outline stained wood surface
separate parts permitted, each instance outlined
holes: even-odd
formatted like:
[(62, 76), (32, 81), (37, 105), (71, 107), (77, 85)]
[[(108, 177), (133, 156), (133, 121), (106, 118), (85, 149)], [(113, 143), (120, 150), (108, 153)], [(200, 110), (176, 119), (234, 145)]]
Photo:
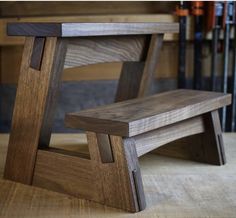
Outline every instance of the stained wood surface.
[(177, 33), (179, 30), (179, 23), (173, 23), (159, 22), (154, 23), (149, 23), (9, 23), (7, 26), (7, 32), (9, 36), (48, 36), (67, 37), (90, 36), (115, 35), (135, 35), (144, 34), (167, 33)]
[[(107, 22), (105, 23), (114, 22), (170, 22), (168, 23), (178, 22), (178, 17), (174, 15), (168, 14), (138, 14), (134, 15), (130, 14), (125, 14), (93, 15), (89, 15), (82, 15), (60, 16), (37, 16), (21, 17), (1, 18), (0, 23), (0, 45), (20, 45), (24, 44), (25, 37), (13, 36), (8, 36), (6, 31), (8, 22), (9, 23), (15, 22), (13, 23), (36, 22), (53, 22), (57, 23), (64, 22), (83, 22), (81, 23), (88, 22), (86, 23), (93, 22), (102, 22), (100, 23)], [(178, 34), (173, 33), (165, 34), (164, 39), (169, 41), (178, 39)], [(186, 37), (189, 39), (192, 35), (189, 27), (193, 22), (190, 16), (190, 21), (187, 25), (187, 30)]]
[(159, 57), (161, 50), (164, 34), (153, 34), (150, 39), (148, 44), (146, 42), (146, 48), (147, 52), (145, 60), (145, 63), (124, 63), (122, 69), (116, 94), (115, 101), (116, 102), (122, 101), (138, 97), (143, 97), (149, 94), (151, 90), (152, 84), (154, 78), (153, 75), (157, 68), (157, 64), (159, 59)]
[(97, 172), (96, 166), (94, 162), (88, 159), (52, 152), (53, 151), (38, 150), (33, 179), (33, 185), (55, 191), (72, 195), (81, 198), (83, 198), (103, 203), (103, 199), (102, 190), (101, 184), (99, 181), (99, 176)]
[[(178, 218), (182, 217), (195, 218), (202, 218), (209, 217), (220, 218), (224, 217), (231, 218), (235, 218), (236, 210), (236, 200), (235, 196), (236, 190), (236, 179), (235, 175), (236, 167), (236, 149), (235, 145), (236, 137), (236, 133), (224, 133), (223, 138), (225, 142), (225, 150), (227, 158), (227, 164), (222, 166), (214, 166), (207, 164), (202, 164), (197, 162), (166, 157), (158, 155), (148, 154), (140, 158), (141, 173), (143, 177), (144, 192), (146, 196), (147, 206), (145, 210), (139, 213), (135, 214), (78, 198), (36, 187), (26, 185), (2, 179), (9, 137), (9, 134), (0, 134), (0, 218), (6, 218), (58, 217), (63, 218), (74, 217), (107, 218), (120, 217), (131, 218), (135, 217), (144, 218), (150, 217), (171, 218)], [(85, 134), (53, 134), (51, 144), (56, 147), (67, 146), (76, 150), (84, 150)]]
[(208, 163), (219, 165), (222, 165), (226, 163), (226, 159), (225, 155), (223, 139), (222, 134), (221, 125), (220, 123), (218, 111), (213, 111), (213, 112), (206, 114), (205, 115), (204, 125), (206, 126), (206, 131), (202, 137), (203, 143), (202, 141), (205, 156), (204, 157), (204, 161)]
[(164, 34), (153, 34), (151, 38), (147, 55), (145, 63), (145, 65), (140, 83), (138, 94), (138, 97), (143, 97), (149, 94), (151, 90), (153, 80), (153, 76), (154, 72), (158, 69), (157, 66), (159, 60), (159, 56), (161, 52), (161, 50)]
[[(57, 38), (52, 37), (46, 38), (44, 53), (42, 60), (42, 65), (40, 71), (33, 69), (29, 66), (34, 43), (34, 37), (29, 37), (26, 41), (21, 66), (21, 70), (14, 108), (12, 123), (11, 135), (9, 143), (8, 154), (6, 162), (5, 175), (4, 173), (5, 178), (24, 183), (31, 184), (34, 167), (41, 129), (44, 122), (45, 111), (49, 107), (48, 102), (53, 95), (54, 91), (53, 90), (52, 80), (55, 75), (53, 75), (54, 71), (53, 67), (55, 54), (60, 43), (58, 44)], [(51, 94), (47, 94), (51, 91)], [(20, 167), (21, 171), (18, 171)]]
[[(138, 157), (139, 157), (157, 148), (170, 142), (187, 136), (196, 134), (204, 132), (205, 130), (203, 119), (201, 116), (197, 117), (192, 118), (163, 127), (160, 128), (143, 134), (138, 135), (132, 138), (134, 139)], [(201, 150), (201, 146), (199, 146), (198, 149)]]
[(108, 37), (94, 37), (70, 39), (69, 42), (65, 61), (64, 68), (69, 68), (88, 65), (91, 64), (109, 62), (137, 61), (144, 60), (145, 56), (145, 52), (142, 51), (145, 46), (146, 38), (145, 36), (120, 36), (112, 37), (106, 36)]
[(123, 144), (125, 157), (127, 161), (129, 170), (129, 174), (131, 179), (131, 184), (133, 192), (134, 199), (135, 203), (136, 201), (138, 206), (137, 210), (140, 211), (145, 209), (146, 207), (146, 199), (143, 187), (143, 182), (141, 174), (139, 162), (137, 153), (135, 145), (135, 140), (132, 138), (125, 138), (127, 139), (123, 139)]
[(65, 39), (57, 39), (57, 44), (54, 53), (52, 66), (49, 66), (50, 70), (51, 70), (50, 74), (51, 74), (50, 82), (47, 95), (46, 106), (44, 112), (42, 125), (41, 127), (39, 141), (38, 145), (40, 148), (45, 147), (43, 148), (48, 147), (50, 140), (52, 128), (53, 124), (54, 116), (56, 112), (57, 103), (59, 95), (59, 91), (61, 82), (63, 69), (64, 65), (65, 57), (67, 49), (67, 40)]
[[(225, 152), (224, 149), (224, 145), (218, 111), (212, 111), (202, 115), (202, 123), (204, 130), (199, 134), (190, 136), (182, 139), (165, 145), (151, 152), (153, 153), (170, 157), (185, 158), (183, 159), (198, 161), (198, 162), (207, 163), (215, 165), (224, 165), (226, 162)], [(182, 134), (184, 135), (189, 130), (185, 130)]]
[[(137, 161), (137, 155), (129, 155), (129, 158), (124, 157), (130, 152), (128, 149), (129, 145), (123, 143), (122, 137), (116, 136), (110, 136), (110, 141), (112, 149), (114, 159), (114, 163), (109, 163), (103, 164), (99, 154), (98, 144), (97, 146), (98, 141), (95, 133), (87, 132), (88, 136), (88, 141), (89, 151), (91, 156), (91, 160), (96, 162), (97, 166), (98, 166), (97, 173), (100, 174), (100, 179), (102, 179), (103, 186), (104, 202), (106, 205), (111, 206), (117, 208), (121, 208), (132, 212), (136, 212), (142, 209), (145, 206), (141, 202), (139, 203), (137, 195), (136, 188), (134, 181), (132, 171), (134, 170), (134, 166), (136, 167), (135, 169), (140, 170)], [(141, 190), (141, 183), (138, 188), (140, 189), (139, 195), (143, 197), (143, 190)], [(137, 174), (137, 178), (140, 182), (141, 179), (139, 174)], [(133, 149), (135, 148), (133, 145)]]
[(115, 102), (118, 102), (135, 98), (138, 96), (139, 89), (143, 73), (143, 71), (145, 63), (143, 62), (127, 62), (123, 63), (119, 80), (118, 84), (115, 98)]
[(110, 163), (114, 162), (114, 160), (111, 144), (109, 135), (103, 134), (98, 134), (100, 133), (96, 134), (97, 141), (97, 145), (99, 149), (100, 156), (102, 163)]
[(133, 136), (167, 125), (205, 113), (219, 108), (225, 105), (231, 104), (231, 95), (227, 94), (227, 95), (220, 93), (201, 91), (188, 90), (180, 89), (181, 90), (176, 90), (154, 95), (149, 97), (130, 100), (87, 110), (76, 113), (71, 113), (66, 115), (65, 122), (68, 127), (74, 128), (78, 128), (103, 133), (125, 136)]
[(36, 37), (34, 41), (33, 51), (32, 51), (30, 67), (37, 70), (40, 70), (42, 61), (43, 52), (45, 44), (45, 37)]

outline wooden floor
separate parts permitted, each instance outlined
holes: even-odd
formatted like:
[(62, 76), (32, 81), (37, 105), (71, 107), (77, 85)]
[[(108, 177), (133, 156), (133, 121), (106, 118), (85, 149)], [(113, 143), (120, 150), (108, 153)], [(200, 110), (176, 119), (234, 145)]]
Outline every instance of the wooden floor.
[[(227, 159), (227, 164), (221, 167), (197, 163), (190, 161), (164, 157), (151, 154), (146, 155), (141, 158), (141, 168), (144, 182), (144, 186), (147, 202), (147, 209), (139, 213), (132, 214), (119, 210), (111, 208), (84, 200), (78, 199), (65, 195), (8, 181), (0, 179), (0, 217), (16, 218), (25, 217), (29, 218), (52, 217), (60, 218), (85, 217), (104, 218), (117, 217), (135, 217), (196, 218), (210, 217), (219, 218), (236, 218), (236, 134), (224, 134)], [(73, 150), (78, 149), (86, 152), (86, 147), (82, 144), (86, 144), (86, 138), (81, 134), (62, 134), (64, 135), (55, 134), (52, 138), (51, 146), (66, 147)], [(7, 148), (8, 135), (4, 134), (0, 134), (0, 177), (2, 177)]]

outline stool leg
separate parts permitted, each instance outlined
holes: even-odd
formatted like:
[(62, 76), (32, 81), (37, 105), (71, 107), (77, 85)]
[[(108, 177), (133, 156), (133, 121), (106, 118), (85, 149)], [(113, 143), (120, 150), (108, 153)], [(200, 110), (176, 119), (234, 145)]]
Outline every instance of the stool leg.
[(91, 160), (96, 161), (99, 168), (100, 177), (103, 188), (104, 204), (110, 206), (122, 209), (133, 212), (142, 211), (145, 207), (145, 199), (139, 165), (135, 146), (133, 140), (128, 138), (123, 140), (122, 137), (116, 136), (109, 136), (110, 144), (105, 143), (104, 146), (110, 146), (113, 154), (114, 162), (102, 162), (103, 157), (100, 154), (101, 150), (99, 150), (98, 142), (97, 135), (96, 133), (88, 132), (87, 134), (90, 154)]
[(218, 111), (213, 111), (211, 112), (204, 115), (203, 114), (204, 118), (205, 131), (203, 135), (203, 148), (204, 152), (205, 162), (218, 165), (222, 165), (226, 163), (226, 159), (225, 154), (221, 128)]
[(145, 63), (140, 62), (140, 63), (131, 62), (127, 62), (123, 64), (123, 66), (119, 81), (118, 87), (116, 95), (115, 102), (123, 101), (126, 100), (139, 97), (143, 97), (150, 94), (154, 73), (156, 71), (163, 41), (164, 34), (153, 34), (150, 41)]
[(64, 39), (58, 39), (55, 37), (40, 38), (30, 37), (26, 37), (20, 72), (20, 74), (17, 91), (13, 115), (12, 124), (7, 157), (5, 167), (4, 178), (27, 184), (31, 184), (32, 180), (36, 157), (41, 131), (45, 127), (49, 130), (51, 124), (47, 123), (47, 121), (51, 120), (52, 112), (50, 112), (54, 106), (54, 100), (55, 92), (60, 75), (63, 69), (66, 47)]
[(213, 164), (216, 165), (222, 165), (226, 163), (223, 140), (222, 138), (222, 134), (218, 111), (212, 111), (202, 115), (204, 127), (205, 131), (203, 133), (187, 137), (174, 142), (172, 142), (152, 152), (158, 154), (167, 156), (193, 160), (195, 161)]

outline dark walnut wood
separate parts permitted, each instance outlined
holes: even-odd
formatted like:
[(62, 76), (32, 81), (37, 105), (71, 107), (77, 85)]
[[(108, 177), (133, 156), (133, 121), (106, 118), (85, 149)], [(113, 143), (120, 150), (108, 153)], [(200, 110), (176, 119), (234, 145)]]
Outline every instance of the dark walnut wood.
[[(164, 33), (173, 33), (178, 32), (178, 23), (13, 23), (8, 25), (8, 35), (28, 36), (26, 39), (13, 117), (12, 127), (4, 176), (7, 179), (37, 186), (91, 200), (110, 206), (133, 212), (144, 210), (146, 204), (138, 157), (174, 140), (187, 136), (200, 135), (198, 145), (192, 151), (191, 159), (220, 165), (225, 163), (225, 158), (220, 124), (217, 109), (231, 103), (231, 96), (226, 94), (210, 92), (189, 90), (176, 90), (144, 98), (148, 93), (152, 80), (152, 75), (157, 67), (157, 61), (163, 41)], [(139, 98), (66, 115), (66, 123), (69, 127), (83, 129), (87, 131), (89, 154), (81, 154), (71, 151), (66, 151), (49, 147), (53, 117), (55, 111), (62, 69), (66, 68), (113, 61), (120, 61), (124, 62), (116, 97), (116, 101), (140, 97)]]
[(118, 102), (130, 99), (137, 98), (142, 77), (145, 64), (144, 62), (124, 62), (122, 68), (116, 93), (115, 102)]
[[(146, 153), (149, 148), (157, 148), (159, 144), (164, 141), (168, 142), (173, 141), (169, 139), (175, 138), (177, 132), (182, 131), (181, 136), (185, 138), (165, 145), (151, 152), (161, 155), (165, 155), (171, 157), (176, 157), (184, 159), (188, 159), (200, 162), (212, 164), (217, 165), (223, 165), (226, 163), (226, 159), (224, 149), (222, 134), (218, 112), (219, 111), (211, 111), (199, 117), (201, 119), (201, 123), (193, 122), (191, 122), (191, 125), (180, 125), (183, 127), (179, 127), (175, 123), (177, 129), (173, 132), (170, 127), (167, 133), (163, 134), (168, 138), (163, 138), (161, 133), (160, 137), (152, 137), (153, 141), (155, 140), (156, 143), (149, 143), (149, 145), (144, 146), (143, 143), (148, 144), (147, 139), (146, 141), (144, 136), (140, 141), (136, 142), (136, 146), (138, 154), (141, 153), (141, 156), (144, 152)], [(198, 117), (189, 119), (188, 123), (192, 119), (196, 119)], [(189, 134), (191, 132), (195, 132), (195, 135)], [(140, 136), (136, 136), (139, 140)], [(186, 122), (185, 120), (181, 123)], [(188, 138), (184, 136), (189, 136)], [(139, 142), (143, 142), (142, 144)], [(201, 133), (197, 134), (196, 133)]]
[(103, 195), (104, 199), (104, 204), (110, 206), (127, 210), (133, 212), (137, 212), (145, 208), (145, 199), (139, 165), (136, 151), (133, 139), (122, 139), (122, 137), (110, 135), (110, 143), (114, 159), (114, 163), (108, 163), (104, 164), (101, 158), (99, 149), (98, 144), (97, 134), (92, 132), (87, 132), (88, 139), (88, 143), (91, 160), (96, 163), (96, 173), (101, 176), (97, 179), (97, 183), (102, 182), (102, 188), (100, 191), (100, 195)]
[(58, 77), (60, 77), (60, 68), (61, 64), (57, 60), (63, 60), (63, 55), (65, 55), (65, 41), (63, 41), (54, 37), (48, 37), (45, 41), (45, 46), (42, 58), (40, 54), (38, 58), (42, 59), (41, 67), (40, 71), (30, 67), (30, 60), (32, 60), (32, 53), (35, 43), (35, 37), (28, 37), (26, 40), (22, 60), (19, 80), (16, 97), (13, 115), (11, 132), (5, 168), (4, 177), (11, 180), (27, 184), (31, 184), (33, 175), (37, 151), (40, 141), (40, 137), (43, 137), (43, 141), (48, 143), (50, 139), (51, 121), (53, 116), (52, 109), (54, 107), (55, 103), (54, 103), (57, 90)]
[(177, 33), (179, 30), (179, 24), (177, 23), (157, 22), (153, 23), (148, 23), (9, 23), (7, 26), (7, 34), (10, 36), (38, 36), (44, 37), (48, 36), (67, 37), (90, 36), (115, 35), (132, 35), (147, 34), (170, 33)]
[(153, 78), (153, 74), (156, 70), (159, 56), (163, 40), (164, 34), (153, 34), (147, 47), (145, 54), (146, 58), (145, 57), (145, 62), (137, 62), (139, 63), (131, 62), (125, 62), (123, 65), (120, 77), (116, 95), (115, 102), (118, 102), (138, 97), (142, 97), (149, 94), (151, 89)]
[(144, 61), (146, 57), (146, 45), (149, 45), (146, 42), (149, 37), (145, 35), (129, 35), (127, 36), (111, 36), (89, 37), (85, 37), (69, 38), (67, 52), (65, 61), (64, 68), (71, 68), (80, 66), (84, 66), (97, 63), (112, 62), (124, 62), (129, 61), (131, 62)]
[(99, 149), (101, 160), (104, 163), (110, 163), (114, 162), (114, 161), (111, 145), (110, 139), (109, 135), (103, 134), (98, 134), (100, 133), (96, 134), (97, 140), (97, 144)]
[(46, 38), (44, 37), (36, 37), (34, 41), (33, 51), (32, 51), (30, 67), (36, 70), (40, 70), (42, 61), (43, 54), (45, 43)]
[(167, 125), (212, 111), (231, 103), (231, 95), (213, 92), (180, 89), (150, 96), (145, 98), (139, 98), (104, 106), (75, 113), (66, 114), (65, 122), (68, 127), (82, 129), (102, 133), (124, 136), (130, 137), (162, 127)]

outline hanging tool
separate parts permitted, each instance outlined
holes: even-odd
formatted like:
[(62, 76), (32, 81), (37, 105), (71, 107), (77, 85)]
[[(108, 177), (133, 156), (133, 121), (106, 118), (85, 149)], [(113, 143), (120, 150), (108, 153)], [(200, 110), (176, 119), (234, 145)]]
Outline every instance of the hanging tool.
[(233, 6), (234, 13), (233, 11), (234, 18), (233, 16), (234, 30), (233, 48), (233, 59), (232, 76), (232, 96), (231, 113), (231, 123), (230, 128), (231, 132), (232, 132), (236, 131), (236, 2), (234, 2), (234, 8)]
[(210, 90), (215, 91), (216, 91), (216, 83), (217, 67), (218, 45), (220, 29), (221, 29), (223, 20), (223, 14), (224, 2), (215, 2), (211, 1), (213, 2), (208, 2), (208, 8), (207, 10), (208, 14), (207, 27), (207, 31), (213, 30), (212, 31), (212, 49), (211, 68), (211, 86)]
[(178, 88), (186, 88), (186, 75), (185, 71), (186, 65), (186, 22), (189, 11), (187, 7), (187, 2), (183, 1), (180, 1), (179, 5), (176, 7), (176, 11), (175, 13), (178, 17), (179, 15), (179, 23), (180, 27), (179, 32), (179, 47), (178, 66)]
[(234, 33), (233, 50), (233, 60), (232, 77), (232, 98), (231, 115), (231, 130), (232, 132), (236, 131), (236, 98), (235, 100), (236, 96), (236, 33), (235, 28), (236, 30), (236, 25), (234, 25)]
[[(223, 70), (222, 87), (222, 91), (225, 93), (227, 93), (228, 89), (228, 75), (229, 51), (230, 33), (230, 25), (233, 24), (233, 11), (234, 5), (233, 1), (227, 1), (225, 2), (224, 3), (224, 18), (223, 22), (224, 34), (224, 44), (223, 63)], [(226, 107), (223, 107), (221, 115), (221, 119), (222, 131), (225, 131), (226, 129)]]
[(202, 57), (202, 47), (203, 35), (202, 31), (203, 27), (203, 17), (204, 11), (203, 7), (204, 5), (202, 1), (193, 1), (191, 2), (192, 6), (192, 14), (194, 17), (194, 74), (193, 79), (194, 89), (202, 90), (202, 65), (201, 61)]

